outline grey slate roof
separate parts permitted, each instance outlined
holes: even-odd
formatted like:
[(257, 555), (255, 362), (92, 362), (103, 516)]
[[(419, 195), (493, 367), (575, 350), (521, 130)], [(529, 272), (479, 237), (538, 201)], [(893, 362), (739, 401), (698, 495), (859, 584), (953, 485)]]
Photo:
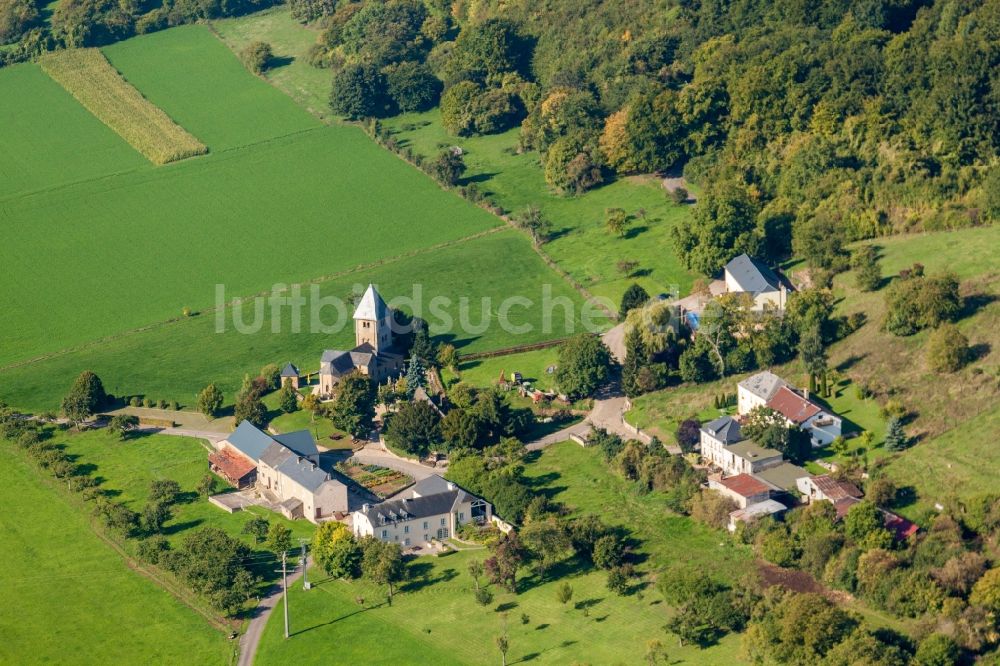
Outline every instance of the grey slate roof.
[(248, 457), (257, 462), (266, 449), (273, 443), (272, 438), (257, 428), (247, 421), (243, 421), (227, 439), (232, 446)]
[(370, 344), (364, 343), (349, 351), (333, 350), (325, 350), (321, 357), (321, 374), (331, 374), (337, 377), (349, 374), (361, 366), (371, 367), (373, 359), (377, 357), (375, 350)]
[(758, 294), (762, 292), (777, 291), (780, 285), (780, 281), (777, 275), (769, 268), (759, 261), (745, 254), (741, 254), (726, 264), (725, 269), (734, 279), (742, 291)]
[(371, 524), (375, 526), (388, 523), (425, 518), (450, 513), (456, 504), (476, 499), (464, 490), (457, 488), (453, 490), (409, 499), (391, 500), (363, 509), (359, 512), (367, 517)]
[(414, 497), (419, 496), (429, 496), (435, 494), (448, 492), (456, 487), (439, 475), (433, 474), (419, 481), (410, 488), (410, 495)]
[(773, 373), (765, 370), (757, 373), (740, 382), (739, 386), (744, 388), (753, 394), (761, 398), (765, 401), (769, 401), (780, 388), (788, 385), (785, 381)]
[(273, 441), (258, 459), (272, 468), (277, 469), (285, 461), (295, 455), (285, 447)]
[(301, 430), (292, 432), (274, 435), (273, 439), (296, 454), (303, 456), (316, 456), (319, 452), (315, 441), (311, 433), (307, 430)]
[(734, 443), (740, 441), (742, 437), (739, 423), (730, 416), (723, 416), (704, 425), (701, 429), (716, 439), (726, 444)]
[(389, 312), (389, 308), (373, 285), (369, 284), (356, 309), (353, 318), (356, 320), (366, 320), (381, 321), (385, 319)]
[[(280, 463), (275, 469), (307, 490), (314, 492), (330, 478), (329, 474), (309, 461), (291, 454), (287, 459)], [(340, 483), (338, 480), (333, 483)]]
[(284, 367), (281, 372), (281, 377), (299, 377), (300, 375), (299, 369), (291, 363), (289, 362)]

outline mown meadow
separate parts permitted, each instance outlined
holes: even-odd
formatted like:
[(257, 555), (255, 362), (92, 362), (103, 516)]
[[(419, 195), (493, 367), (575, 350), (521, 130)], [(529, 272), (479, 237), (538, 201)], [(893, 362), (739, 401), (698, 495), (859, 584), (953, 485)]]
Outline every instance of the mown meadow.
[(5, 508), (0, 553), (7, 565), (0, 580), (9, 601), (0, 607), (0, 662), (14, 664), (55, 663), (168, 663), (230, 664), (234, 647), (222, 634), (153, 581), (137, 574), (93, 532), (89, 519), (49, 478), (39, 473), (5, 442), (0, 449), (0, 465), (3, 469), (0, 498)]

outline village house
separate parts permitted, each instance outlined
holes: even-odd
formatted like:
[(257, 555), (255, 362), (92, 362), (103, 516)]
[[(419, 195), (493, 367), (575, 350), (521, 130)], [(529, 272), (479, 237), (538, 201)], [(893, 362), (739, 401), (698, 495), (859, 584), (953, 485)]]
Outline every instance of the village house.
[(373, 285), (369, 284), (354, 313), (356, 346), (349, 351), (327, 350), (322, 353), (319, 375), (319, 395), (330, 396), (341, 378), (354, 372), (361, 372), (377, 383), (397, 375), (402, 371), (404, 359), (402, 352), (393, 345), (393, 313)]
[(348, 512), (347, 487), (319, 467), (319, 452), (312, 436), (307, 430), (275, 435), (266, 434), (245, 420), (218, 447), (209, 457), (210, 470), (219, 475), (238, 488), (252, 488), (277, 506), (288, 519), (305, 518), (315, 523)]
[(763, 263), (745, 254), (741, 254), (728, 262), (724, 268), (724, 281), (728, 293), (746, 293), (750, 295), (753, 301), (752, 309), (756, 311), (767, 309), (784, 310), (787, 302), (787, 287), (778, 275)]
[(745, 416), (758, 407), (766, 407), (781, 415), (789, 426), (796, 426), (809, 433), (812, 447), (820, 447), (830, 444), (833, 440), (842, 435), (842, 419), (809, 399), (807, 394), (797, 390), (782, 379), (769, 371), (762, 371), (738, 383), (737, 403), (739, 415)]
[(492, 508), (490, 504), (437, 475), (431, 475), (413, 486), (400, 497), (374, 505), (365, 504), (362, 509), (351, 513), (353, 531), (357, 537), (372, 536), (383, 541), (396, 543), (405, 548), (417, 547), (430, 548), (433, 541), (442, 541), (454, 535), (459, 527), (466, 523), (486, 524), (492, 520)]
[(708, 477), (708, 487), (733, 500), (741, 510), (750, 505), (765, 501), (770, 498), (771, 489), (765, 484), (747, 473), (727, 477), (719, 475)]
[(725, 475), (752, 474), (761, 471), (771, 466), (779, 465), (784, 461), (781, 451), (762, 447), (751, 441), (742, 438), (738, 422), (730, 416), (723, 416), (701, 427), (700, 440), (701, 455), (704, 461), (719, 468)]

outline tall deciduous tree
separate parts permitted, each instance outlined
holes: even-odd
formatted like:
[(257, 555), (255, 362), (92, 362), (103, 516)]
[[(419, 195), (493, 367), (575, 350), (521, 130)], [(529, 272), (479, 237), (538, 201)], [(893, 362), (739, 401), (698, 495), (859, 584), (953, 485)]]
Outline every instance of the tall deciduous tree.
[(583, 333), (570, 338), (559, 347), (556, 380), (561, 391), (575, 399), (592, 395), (601, 384), (610, 377), (612, 362), (610, 351), (598, 337), (587, 333)]
[(342, 378), (331, 411), (331, 419), (336, 427), (357, 437), (364, 437), (370, 432), (374, 415), (375, 396), (369, 378), (360, 372), (354, 372)]
[(717, 274), (727, 262), (743, 252), (760, 258), (764, 249), (764, 234), (755, 222), (760, 208), (742, 184), (724, 180), (709, 187), (699, 201), (688, 224), (674, 227), (672, 234), (678, 255), (688, 268), (708, 276)]
[(224, 397), (222, 392), (215, 383), (211, 383), (200, 392), (198, 398), (198, 407), (200, 412), (209, 417), (215, 417), (223, 407)]
[(100, 378), (94, 373), (90, 371), (84, 371), (77, 378), (62, 403), (62, 410), (67, 419), (75, 423), (89, 419), (107, 402), (107, 396)]
[(391, 445), (418, 456), (424, 456), (441, 439), (440, 418), (437, 412), (431, 405), (424, 401), (417, 401), (403, 404), (398, 412), (388, 417), (385, 435), (387, 442)]
[(367, 537), (362, 542), (363, 556), (362, 554), (361, 568), (363, 576), (376, 584), (387, 585), (390, 605), (394, 592), (394, 585), (404, 578), (405, 570), (400, 549), (398, 544), (379, 541), (373, 537)]

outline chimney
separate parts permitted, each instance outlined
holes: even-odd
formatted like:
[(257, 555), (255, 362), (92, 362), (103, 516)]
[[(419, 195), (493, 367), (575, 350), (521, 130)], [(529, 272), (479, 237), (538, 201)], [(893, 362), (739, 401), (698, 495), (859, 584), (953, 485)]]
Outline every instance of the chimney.
[(371, 506), (367, 503), (364, 503), (362, 509), (364, 511), (368, 511), (370, 507)]
[(456, 489), (456, 487), (454, 483), (450, 482), (448, 482), (447, 487), (449, 491), (452, 491)]

